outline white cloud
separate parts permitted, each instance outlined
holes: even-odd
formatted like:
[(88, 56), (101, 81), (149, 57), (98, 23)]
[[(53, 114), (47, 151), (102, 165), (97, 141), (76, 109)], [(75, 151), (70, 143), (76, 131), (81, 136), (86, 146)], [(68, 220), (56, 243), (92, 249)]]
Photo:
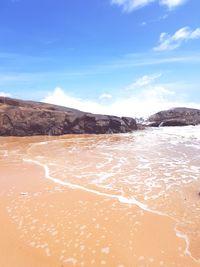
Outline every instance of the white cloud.
[(189, 102), (178, 97), (176, 93), (168, 87), (163, 85), (155, 85), (151, 87), (143, 89), (141, 92), (125, 97), (111, 100), (113, 101), (109, 105), (101, 103), (97, 100), (90, 100), (78, 98), (70, 96), (66, 93), (61, 88), (57, 88), (51, 93), (42, 101), (45, 102), (60, 105), (77, 109), (84, 111), (100, 114), (107, 114), (120, 116), (141, 117), (146, 117), (158, 111), (175, 107), (183, 106), (187, 107), (200, 108), (200, 102), (194, 103)]
[(11, 97), (11, 94), (4, 92), (0, 92), (0, 96), (3, 97)]
[(71, 96), (65, 93), (64, 90), (58, 87), (52, 92), (46, 98), (42, 100), (43, 102), (55, 104), (59, 105), (73, 108), (81, 110), (81, 111), (101, 113), (102, 109), (101, 105), (98, 102), (90, 100), (85, 99), (81, 99), (76, 97)]
[(129, 85), (126, 89), (127, 90), (131, 90), (146, 86), (150, 85), (151, 84), (162, 75), (160, 74), (155, 74), (151, 75), (145, 75), (139, 78), (133, 83)]
[(142, 21), (144, 22), (140, 23), (140, 26), (145, 26), (151, 23), (160, 22), (158, 21), (166, 20), (169, 16), (169, 14), (165, 14), (165, 15), (160, 16), (157, 18), (146, 21)]
[(185, 0), (160, 0), (160, 4), (163, 5), (167, 6), (169, 9), (172, 9), (180, 5), (181, 5), (187, 1)]
[(173, 50), (179, 47), (182, 43), (186, 41), (200, 38), (200, 28), (196, 28), (195, 30), (192, 30), (188, 27), (183, 27), (175, 32), (174, 35), (169, 35), (169, 34), (164, 32), (160, 34), (159, 46), (155, 47), (154, 50), (157, 51)]
[(110, 94), (104, 93), (100, 95), (99, 97), (100, 101), (102, 99), (111, 99), (112, 97), (112, 95)]
[(146, 6), (150, 4), (155, 2), (161, 5), (163, 5), (170, 9), (172, 9), (176, 7), (181, 5), (187, 1), (185, 0), (111, 0), (111, 3), (119, 6), (122, 7), (125, 12), (130, 12), (136, 9), (138, 9)]
[(151, 3), (152, 2), (156, 1), (154, 0), (112, 0), (112, 4), (115, 4), (122, 7), (124, 11), (129, 12), (130, 12), (135, 9), (143, 7)]

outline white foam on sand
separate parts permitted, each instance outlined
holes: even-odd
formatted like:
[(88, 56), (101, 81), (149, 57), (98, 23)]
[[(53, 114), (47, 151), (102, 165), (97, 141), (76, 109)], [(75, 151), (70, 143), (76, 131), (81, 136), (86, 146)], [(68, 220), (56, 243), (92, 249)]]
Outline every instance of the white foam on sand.
[(45, 177), (53, 182), (61, 185), (66, 186), (72, 189), (82, 190), (87, 192), (90, 193), (95, 194), (99, 196), (115, 199), (124, 204), (130, 204), (135, 205), (145, 211), (153, 213), (159, 215), (166, 216), (170, 217), (169, 216), (165, 214), (155, 210), (150, 209), (147, 205), (139, 201), (132, 197), (133, 198), (128, 198), (123, 196), (101, 192), (98, 191), (93, 189), (90, 189), (86, 187), (80, 185), (74, 184), (64, 181), (63, 181), (58, 178), (53, 177), (50, 175), (50, 171), (47, 165), (35, 160), (27, 159), (23, 159), (23, 161), (31, 163), (38, 165), (44, 169), (45, 173)]
[[(140, 155), (142, 152), (142, 157), (136, 158), (137, 167), (133, 176), (126, 173), (126, 179), (120, 179), (134, 186), (135, 192), (138, 192), (140, 185), (145, 186), (145, 192), (143, 192), (146, 202), (149, 199), (153, 199), (168, 192), (173, 186), (178, 186), (181, 184), (191, 183), (193, 181), (197, 180), (200, 168), (196, 163), (190, 162), (190, 158), (187, 154), (181, 154), (178, 152), (173, 158), (162, 156), (162, 150), (158, 151), (154, 150), (157, 154), (157, 158), (156, 164), (160, 167), (159, 171), (163, 173), (162, 177), (157, 177), (152, 171), (148, 171), (156, 163), (147, 157), (145, 157), (143, 151), (151, 151), (152, 147), (151, 147), (154, 143), (162, 148), (162, 144), (166, 143), (172, 146), (168, 148), (170, 152), (174, 146), (181, 144), (181, 148), (187, 147), (190, 153), (189, 147), (200, 149), (199, 145), (200, 137), (200, 126), (189, 126), (184, 128), (176, 127), (159, 128), (152, 130), (150, 129), (142, 133), (138, 132), (124, 136), (134, 137), (135, 141), (134, 143), (131, 139), (127, 150), (132, 152), (132, 147), (135, 153), (129, 155)], [(93, 189), (74, 183), (63, 181), (51, 174), (49, 167), (51, 166), (40, 162), (40, 157), (35, 160), (29, 159), (24, 159), (25, 162), (36, 164), (44, 169), (45, 173), (45, 177), (53, 182), (72, 189), (81, 190), (103, 197), (117, 200), (123, 204), (134, 205), (147, 212), (162, 216), (166, 216), (178, 223), (176, 219), (167, 214), (161, 212), (150, 208), (147, 204), (139, 201), (133, 197), (125, 197), (121, 192), (123, 191), (117, 188), (118, 192), (113, 194), (105, 192), (100, 192), (101, 188), (106, 189), (105, 182), (101, 187), (101, 182), (103, 182), (115, 173), (119, 172), (121, 175), (121, 166), (126, 162), (126, 158), (119, 162), (119, 157), (117, 162), (111, 170), (109, 174), (102, 172), (98, 175), (96, 180), (93, 180), (93, 184), (96, 183), (100, 189)], [(189, 256), (196, 262), (200, 263), (200, 259), (195, 259), (190, 252), (190, 244), (188, 236), (175, 229), (176, 235), (179, 238), (183, 239), (186, 245), (185, 250), (185, 255)], [(105, 165), (111, 161), (109, 157), (111, 153), (106, 153), (105, 157), (108, 161), (102, 163), (98, 163), (96, 167), (99, 172)], [(143, 181), (138, 179), (140, 171), (145, 172), (146, 169), (151, 176)], [(152, 197), (151, 191), (160, 187), (160, 184), (165, 187), (165, 190), (160, 190), (160, 194), (155, 190), (156, 195)], [(51, 141), (34, 144), (30, 145), (45, 145)], [(180, 174), (177, 171), (176, 175), (172, 175), (177, 168), (182, 170)], [(120, 146), (114, 149), (120, 149), (124, 150), (124, 146)], [(55, 142), (67, 141), (64, 139), (52, 141)], [(106, 144), (101, 143), (100, 147)], [(114, 177), (111, 182), (115, 182)], [(111, 151), (114, 151), (113, 146)]]
[(175, 228), (176, 236), (180, 238), (185, 240), (186, 246), (185, 251), (185, 255), (186, 255), (192, 258), (195, 262), (200, 263), (200, 259), (197, 259), (192, 256), (189, 249), (190, 245), (189, 239), (187, 235), (179, 231)]
[[(167, 214), (154, 210), (150, 208), (145, 204), (139, 201), (134, 198), (128, 198), (123, 196), (105, 193), (79, 185), (70, 183), (51, 176), (50, 171), (47, 165), (39, 162), (35, 160), (27, 159), (23, 159), (24, 162), (32, 163), (37, 165), (43, 168), (45, 172), (45, 177), (53, 182), (61, 185), (66, 186), (72, 189), (78, 190), (82, 190), (89, 193), (95, 194), (99, 196), (105, 197), (118, 200), (120, 203), (124, 204), (135, 205), (141, 209), (147, 212), (148, 212), (161, 216), (165, 216), (171, 218), (172, 220), (176, 220), (175, 219)], [(192, 258), (195, 262), (200, 263), (200, 259), (197, 259), (192, 256), (189, 250), (190, 244), (189, 239), (187, 235), (179, 231), (175, 228), (176, 236), (184, 240), (186, 244), (185, 252), (185, 256), (186, 255)]]

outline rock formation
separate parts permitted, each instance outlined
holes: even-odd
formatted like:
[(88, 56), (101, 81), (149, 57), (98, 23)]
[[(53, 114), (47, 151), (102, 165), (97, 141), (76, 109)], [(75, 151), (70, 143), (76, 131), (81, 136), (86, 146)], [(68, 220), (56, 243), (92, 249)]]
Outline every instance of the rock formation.
[(168, 110), (159, 112), (149, 117), (148, 122), (147, 120), (147, 125), (152, 127), (167, 126), (180, 126), (195, 125), (200, 124), (200, 110), (196, 109), (186, 108), (176, 108)]
[(132, 118), (126, 117), (122, 117), (122, 118), (114, 116), (92, 114), (73, 109), (44, 103), (29, 101), (18, 100), (5, 97), (0, 97), (0, 136), (21, 136), (44, 135), (52, 135), (75, 134), (95, 134), (118, 133), (123, 133), (130, 132), (137, 129), (136, 121)]

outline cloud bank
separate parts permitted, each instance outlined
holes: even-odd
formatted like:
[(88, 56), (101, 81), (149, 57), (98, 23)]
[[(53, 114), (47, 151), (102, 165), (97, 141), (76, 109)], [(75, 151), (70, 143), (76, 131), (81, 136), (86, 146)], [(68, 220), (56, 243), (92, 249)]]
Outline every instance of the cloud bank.
[(0, 96), (5, 97), (11, 97), (11, 94), (4, 92), (0, 92)]
[(200, 37), (200, 28), (196, 28), (195, 30), (191, 30), (190, 27), (184, 27), (178, 30), (172, 35), (169, 34), (164, 32), (160, 35), (159, 45), (153, 49), (156, 51), (160, 51), (173, 50), (181, 46), (181, 44), (189, 40), (199, 39)]
[(41, 101), (48, 103), (60, 105), (77, 109), (84, 111), (89, 112), (100, 114), (107, 114), (120, 116), (141, 117), (147, 117), (152, 114), (161, 110), (182, 106), (187, 107), (200, 108), (200, 103), (194, 103), (188, 102), (177, 97), (177, 94), (173, 91), (169, 89), (164, 86), (158, 85), (153, 85), (149, 87), (144, 89), (138, 93), (131, 96), (120, 98), (114, 99), (110, 99), (109, 104), (108, 102), (104, 103), (98, 100), (93, 100), (83, 99), (71, 96), (62, 89), (60, 88), (56, 88), (44, 99)]

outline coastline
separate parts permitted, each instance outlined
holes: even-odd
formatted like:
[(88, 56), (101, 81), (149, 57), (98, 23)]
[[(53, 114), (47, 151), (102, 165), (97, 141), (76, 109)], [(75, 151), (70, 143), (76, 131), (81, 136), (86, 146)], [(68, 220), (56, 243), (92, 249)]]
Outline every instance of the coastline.
[[(146, 212), (134, 205), (120, 203), (114, 199), (109, 199), (105, 196), (100, 196), (77, 189), (71, 189), (65, 186), (57, 185), (45, 177), (44, 169), (34, 164), (18, 162), (15, 166), (3, 161), (1, 165), (2, 177), (0, 181), (2, 190), (0, 194), (1, 198), (2, 235), (0, 249), (4, 252), (0, 258), (1, 266), (10, 267), (14, 264), (16, 267), (37, 266), (43, 267), (70, 266), (123, 266), (127, 267), (147, 265), (151, 267), (164, 266), (176, 266), (188, 267), (199, 266), (197, 262), (193, 261), (188, 255), (184, 255), (186, 245), (184, 240), (176, 236), (174, 229), (174, 222), (169, 218)], [(37, 245), (37, 234), (41, 240)], [(41, 224), (47, 224), (39, 231)], [(43, 246), (46, 241), (49, 247)], [(50, 229), (53, 223), (55, 229)], [(47, 220), (44, 214), (48, 215)], [(34, 228), (35, 224), (39, 226)]]

